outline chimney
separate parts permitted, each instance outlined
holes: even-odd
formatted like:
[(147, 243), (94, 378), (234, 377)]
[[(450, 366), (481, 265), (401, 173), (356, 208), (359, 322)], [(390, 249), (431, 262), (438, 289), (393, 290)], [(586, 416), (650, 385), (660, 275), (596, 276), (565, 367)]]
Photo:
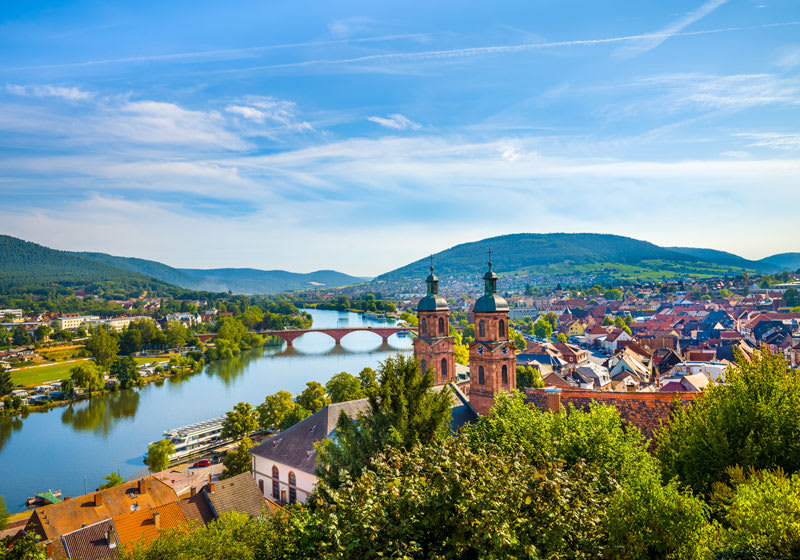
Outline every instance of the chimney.
[(210, 471), (208, 474), (208, 484), (211, 484), (212, 482), (212, 474)]
[(197, 491), (196, 492), (196, 487), (192, 486), (190, 488), (190, 497), (192, 497), (196, 495)]
[(113, 531), (114, 530), (108, 530), (106, 531), (105, 532), (105, 538), (107, 542), (109, 548), (112, 549), (116, 548), (117, 544), (116, 537)]
[(138, 480), (138, 493), (141, 495), (146, 494), (146, 491), (145, 482), (144, 478), (142, 478)]
[(96, 493), (94, 496), (94, 506), (100, 506), (104, 504), (103, 495), (100, 493)]
[(208, 491), (212, 493), (215, 491), (215, 485), (212, 483), (211, 482), (208, 486)]
[(54, 549), (52, 541), (47, 541), (45, 545), (46, 555), (47, 559), (52, 559), (53, 557), (53, 549)]
[(547, 410), (553, 412), (559, 412), (561, 409), (561, 390), (557, 389), (552, 390), (546, 390), (546, 402)]
[(154, 524), (156, 529), (159, 530), (161, 529), (160, 524), (160, 512), (156, 512), (153, 514)]

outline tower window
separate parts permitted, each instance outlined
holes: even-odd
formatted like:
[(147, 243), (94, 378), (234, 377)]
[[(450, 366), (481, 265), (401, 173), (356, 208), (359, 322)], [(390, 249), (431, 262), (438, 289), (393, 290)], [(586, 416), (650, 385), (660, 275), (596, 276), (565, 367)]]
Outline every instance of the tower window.
[(445, 328), (444, 319), (440, 317), (438, 320), (438, 330), (440, 335), (446, 334), (445, 333)]
[(509, 384), (508, 383), (508, 369), (507, 365), (503, 365), (502, 368), (501, 372), (502, 378), (502, 383), (505, 385)]
[(289, 480), (289, 503), (292, 504), (296, 503), (297, 499), (296, 480), (295, 474), (291, 471), (288, 478)]
[(447, 362), (446, 358), (442, 358), (441, 363), (441, 376), (446, 379), (448, 377), (448, 373)]
[(272, 470), (272, 495), (275, 500), (280, 500), (279, 481), (279, 471), (277, 467), (273, 465)]
[(421, 363), (421, 370), (423, 375), (426, 373), (427, 369), (427, 367), (426, 360), (423, 359)]
[(480, 320), (479, 323), (479, 335), (480, 337), (484, 337), (486, 336), (485, 331), (485, 324), (484, 320)]
[(481, 385), (485, 384), (485, 371), (483, 366), (479, 366), (478, 373), (478, 381)]
[(424, 317), (421, 321), (421, 331), (423, 336), (427, 334), (427, 329), (426, 320)]
[(505, 338), (506, 336), (506, 331), (505, 324), (503, 320), (500, 320), (499, 323), (498, 327), (499, 335), (500, 338)]

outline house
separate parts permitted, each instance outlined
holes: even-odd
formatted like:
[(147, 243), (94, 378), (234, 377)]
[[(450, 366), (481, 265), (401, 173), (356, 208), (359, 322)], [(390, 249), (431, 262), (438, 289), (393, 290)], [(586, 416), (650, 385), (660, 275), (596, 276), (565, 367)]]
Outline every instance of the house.
[(208, 502), (212, 515), (217, 518), (228, 512), (242, 512), (256, 518), (279, 511), (280, 507), (277, 503), (265, 497), (263, 492), (251, 473), (247, 472), (205, 486), (200, 493)]
[(611, 384), (611, 378), (608, 369), (600, 365), (590, 362), (584, 364), (577, 367), (576, 372), (585, 378), (592, 380), (594, 389), (605, 389)]
[(126, 512), (112, 519), (120, 544), (127, 552), (131, 552), (136, 545), (149, 543), (155, 540), (165, 531), (182, 527), (187, 528), (186, 518), (179, 504), (175, 501), (150, 509), (143, 508)]
[[(331, 404), (249, 450), (253, 457), (252, 470), (256, 482), (262, 495), (282, 504), (301, 503), (306, 501), (318, 482), (315, 444), (334, 435), (339, 416), (343, 413), (348, 417), (355, 420), (359, 414), (367, 412), (369, 405), (368, 398), (351, 401)], [(450, 387), (453, 400), (451, 427), (456, 432), (462, 425), (476, 421), (477, 415), (470, 405), (467, 397), (453, 382), (439, 387)]]
[(552, 346), (559, 354), (562, 359), (572, 366), (582, 365), (589, 361), (589, 352), (574, 345), (563, 343), (554, 343)]
[(619, 343), (625, 341), (632, 341), (633, 337), (623, 330), (617, 329), (608, 334), (602, 344), (605, 351), (609, 353), (615, 353), (619, 347)]

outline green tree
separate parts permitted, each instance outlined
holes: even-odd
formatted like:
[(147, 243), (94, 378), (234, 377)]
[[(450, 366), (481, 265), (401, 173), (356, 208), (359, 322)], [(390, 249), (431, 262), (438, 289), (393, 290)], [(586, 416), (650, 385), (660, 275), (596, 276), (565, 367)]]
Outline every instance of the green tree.
[(557, 341), (560, 343), (565, 343), (567, 342), (567, 338), (565, 333), (561, 332), (559, 332), (557, 336)]
[(235, 405), (233, 410), (226, 413), (226, 417), (223, 421), (221, 434), (222, 438), (229, 438), (237, 440), (259, 429), (259, 412), (248, 403), (242, 401)]
[(48, 325), (42, 324), (37, 327), (34, 332), (35, 342), (45, 342), (53, 331)]
[(119, 380), (121, 388), (125, 389), (133, 387), (138, 383), (140, 376), (136, 361), (133, 357), (127, 356), (116, 358), (112, 363), (109, 370), (110, 375), (114, 376)]
[(543, 339), (547, 339), (552, 335), (553, 329), (551, 323), (547, 321), (540, 317), (534, 324), (534, 335), (538, 338)]
[(129, 326), (123, 334), (120, 340), (120, 353), (127, 355), (133, 354), (142, 350), (144, 346), (142, 334), (141, 330)]
[(61, 384), (61, 389), (65, 394), (66, 397), (70, 398), (70, 399), (74, 397), (75, 391), (73, 379), (69, 378), (62, 381)]
[(257, 407), (259, 418), (259, 425), (263, 430), (275, 429), (279, 429), (287, 416), (296, 405), (293, 400), (292, 394), (286, 391), (280, 391), (266, 397), (264, 402)]
[(456, 363), (463, 365), (469, 365), (469, 347), (465, 344), (459, 344), (454, 347), (454, 359)]
[(117, 356), (119, 347), (116, 337), (110, 333), (108, 329), (102, 327), (98, 327), (86, 342), (86, 346), (95, 358), (96, 363), (103, 367), (108, 367)]
[(306, 382), (306, 387), (297, 399), (297, 403), (309, 411), (313, 414), (328, 405), (331, 401), (328, 397), (324, 386), (318, 382), (314, 381)]
[(786, 306), (793, 307), (800, 306), (800, 293), (795, 287), (791, 287), (784, 291), (783, 298)]
[(7, 526), (8, 521), (9, 513), (6, 508), (4, 498), (0, 495), (0, 531), (4, 530)]
[(102, 484), (99, 488), (102, 489), (106, 489), (118, 486), (125, 483), (125, 478), (121, 477), (119, 473), (115, 472), (111, 472), (103, 477), (106, 482)]
[(516, 368), (516, 385), (518, 389), (523, 389), (529, 387), (539, 388), (544, 387), (544, 382), (541, 377), (539, 371), (531, 366), (526, 366), (518, 365)]
[(281, 423), (280, 427), (281, 431), (286, 429), (301, 421), (311, 415), (311, 411), (296, 403), (288, 412)]
[(74, 386), (83, 388), (91, 393), (103, 389), (105, 384), (104, 382), (102, 369), (96, 364), (87, 361), (70, 369), (70, 379)]
[(14, 385), (10, 373), (6, 371), (0, 371), (0, 397), (4, 396), (10, 393), (13, 389)]
[(558, 323), (558, 316), (553, 312), (551, 311), (544, 314), (542, 318), (550, 324), (553, 330), (557, 329)]
[(378, 390), (377, 377), (375, 370), (370, 367), (364, 367), (359, 374), (359, 378), (362, 390), (366, 396)]
[(170, 348), (179, 348), (183, 347), (190, 337), (190, 334), (186, 326), (179, 321), (171, 320), (167, 324), (164, 330), (167, 344)]
[(13, 544), (6, 550), (6, 543), (0, 539), (0, 557), (4, 560), (48, 560), (48, 555), (44, 546), (38, 543), (34, 533), (30, 532), (22, 535), (14, 540)]
[(623, 295), (622, 291), (616, 288), (614, 288), (605, 291), (603, 295), (606, 300), (618, 300), (622, 299)]
[(151, 473), (159, 472), (164, 470), (168, 467), (170, 455), (174, 454), (175, 450), (171, 440), (165, 438), (157, 442), (150, 444), (147, 453), (144, 458), (144, 463), (148, 468)]
[(434, 376), (431, 370), (420, 376), (420, 364), (414, 359), (400, 355), (387, 358), (380, 368), (378, 393), (370, 396), (367, 412), (358, 415), (358, 422), (354, 422), (343, 412), (337, 422), (337, 436), (335, 440), (324, 440), (318, 447), (318, 475), (329, 487), (336, 488), (348, 474), (356, 478), (370, 463), (372, 458), (386, 446), (410, 448), (416, 445), (428, 445), (450, 435), (451, 398), (449, 389), (433, 390)]
[(516, 351), (520, 352), (524, 351), (527, 347), (527, 343), (525, 339), (522, 334), (518, 332), (513, 328), (509, 325), (508, 332), (508, 339), (514, 342)]
[(613, 319), (612, 321), (610, 316), (606, 315), (606, 317), (605, 315), (601, 324), (603, 326), (610, 326), (615, 324)]
[(726, 468), (735, 465), (745, 468), (766, 469), (781, 468), (790, 473), (800, 471), (800, 440), (796, 436), (800, 431), (800, 373), (789, 368), (781, 354), (774, 354), (765, 348), (760, 352), (756, 352), (749, 363), (740, 353), (736, 357), (736, 365), (729, 367), (725, 375), (725, 383), (713, 384), (689, 408), (677, 407), (669, 423), (656, 433), (656, 455), (661, 460), (666, 480), (676, 476), (698, 492), (709, 492), (713, 483), (727, 481)]
[(244, 437), (239, 444), (236, 450), (228, 451), (223, 461), (225, 469), (220, 476), (220, 479), (226, 479), (244, 473), (249, 472), (251, 468), (252, 457), (249, 451), (254, 445), (252, 441), (249, 437)]
[(325, 385), (326, 392), (330, 398), (331, 402), (336, 403), (349, 401), (364, 398), (365, 394), (361, 385), (360, 379), (344, 371), (337, 374), (333, 375)]
[(31, 338), (25, 329), (22, 325), (19, 325), (13, 329), (12, 341), (13, 345), (18, 346), (22, 346), (31, 344)]

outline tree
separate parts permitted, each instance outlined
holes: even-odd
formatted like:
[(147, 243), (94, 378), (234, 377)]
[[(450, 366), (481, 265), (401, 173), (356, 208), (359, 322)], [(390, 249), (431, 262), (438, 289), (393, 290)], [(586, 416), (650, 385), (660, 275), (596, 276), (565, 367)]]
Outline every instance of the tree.
[(220, 476), (220, 479), (226, 479), (244, 473), (249, 472), (251, 468), (252, 457), (248, 451), (255, 445), (249, 437), (244, 437), (238, 446), (235, 451), (228, 451), (223, 461), (225, 469)]
[(190, 334), (186, 326), (179, 321), (171, 320), (167, 324), (164, 330), (167, 344), (169, 348), (180, 348), (187, 342), (190, 337)]
[(539, 388), (544, 387), (544, 383), (538, 370), (530, 366), (516, 365), (516, 385), (518, 389), (522, 389), (530, 387)]
[(623, 295), (622, 291), (616, 288), (614, 288), (605, 291), (603, 295), (606, 300), (618, 300), (622, 299)]
[[(4, 540), (0, 542), (0, 552), (2, 560), (48, 560), (48, 555), (45, 547), (39, 544), (33, 532), (29, 532), (21, 535), (20, 537), (14, 539), (13, 543), (6, 543)], [(9, 550), (5, 550), (7, 544), (9, 544)]]
[(554, 312), (550, 311), (543, 315), (543, 319), (548, 322), (551, 326), (553, 331), (557, 328), (558, 322), (558, 316)]
[(317, 381), (306, 382), (306, 387), (297, 399), (297, 403), (309, 411), (313, 414), (328, 405), (331, 401), (326, 394), (325, 387)]
[(697, 492), (708, 492), (714, 483), (727, 481), (726, 468), (735, 465), (745, 468), (766, 469), (780, 468), (790, 473), (800, 471), (800, 441), (796, 436), (800, 431), (800, 372), (790, 369), (781, 355), (764, 348), (748, 361), (738, 352), (735, 364), (726, 371), (724, 384), (711, 384), (689, 408), (677, 407), (668, 423), (656, 433), (656, 456), (662, 461), (665, 480), (677, 476)]
[(327, 393), (333, 403), (344, 402), (364, 398), (365, 394), (360, 381), (360, 379), (344, 371), (332, 376), (326, 384), (325, 387)]
[(557, 341), (560, 343), (565, 343), (567, 342), (567, 338), (565, 333), (561, 332), (559, 332), (557, 336)]
[(257, 431), (259, 427), (259, 412), (248, 403), (242, 401), (235, 405), (233, 410), (226, 413), (226, 417), (223, 421), (222, 426), (221, 436), (225, 439), (229, 438), (237, 440), (248, 434)]
[(12, 343), (17, 346), (29, 345), (32, 342), (30, 337), (25, 329), (22, 325), (19, 325), (13, 329)]
[(62, 381), (61, 384), (61, 389), (64, 393), (66, 397), (70, 398), (74, 397), (75, 392), (73, 379), (69, 378)]
[(296, 405), (293, 400), (292, 394), (286, 391), (281, 391), (267, 396), (262, 404), (258, 405), (257, 409), (259, 416), (259, 426), (264, 430), (275, 429), (279, 429), (285, 419)]
[(427, 445), (450, 436), (451, 398), (449, 389), (433, 390), (434, 374), (429, 370), (420, 376), (420, 364), (414, 359), (400, 355), (387, 358), (380, 368), (378, 393), (370, 396), (367, 411), (358, 415), (358, 421), (354, 422), (343, 412), (337, 420), (337, 435), (335, 440), (324, 440), (318, 447), (318, 475), (329, 487), (336, 488), (347, 476), (358, 477), (365, 468), (369, 467), (372, 458), (387, 446), (411, 448), (415, 445)]
[(281, 423), (280, 427), (281, 431), (286, 429), (301, 421), (311, 415), (311, 411), (296, 403), (288, 412)]
[(70, 369), (70, 379), (74, 386), (83, 388), (91, 393), (103, 389), (104, 385), (103, 373), (100, 367), (93, 363), (87, 361)]
[(783, 294), (783, 298), (786, 306), (793, 307), (800, 306), (800, 293), (795, 287), (789, 287)]
[(98, 488), (102, 489), (106, 489), (118, 486), (125, 483), (125, 478), (121, 477), (119, 473), (115, 472), (111, 472), (102, 478), (107, 481)]
[(130, 355), (140, 351), (143, 349), (144, 344), (141, 330), (129, 326), (123, 334), (120, 340), (120, 353), (126, 355)]
[(606, 314), (606, 317), (605, 315), (601, 324), (603, 326), (610, 326), (615, 324), (614, 320), (612, 320), (610, 316)]
[(13, 389), (14, 385), (10, 373), (6, 371), (0, 371), (0, 397), (4, 396), (10, 393)]
[(138, 383), (140, 376), (137, 364), (134, 358), (129, 356), (125, 357), (116, 358), (111, 365), (109, 372), (112, 376), (116, 376), (120, 383), (121, 388), (125, 389), (133, 387)]
[(47, 324), (42, 324), (37, 327), (34, 332), (36, 342), (42, 342), (46, 341), (49, 336), (52, 332), (52, 330)]
[(377, 377), (377, 373), (370, 367), (364, 367), (359, 374), (359, 378), (362, 389), (366, 396), (378, 390)]
[(465, 344), (459, 344), (454, 347), (454, 359), (456, 363), (463, 365), (469, 365), (469, 347)]
[(98, 327), (86, 342), (86, 346), (95, 358), (96, 363), (103, 367), (108, 367), (117, 356), (119, 347), (116, 337), (109, 332), (106, 328)]
[(144, 463), (148, 468), (151, 473), (159, 472), (164, 470), (169, 466), (169, 456), (176, 452), (171, 440), (165, 438), (157, 442), (149, 445), (147, 453), (144, 458)]
[(513, 328), (509, 325), (508, 332), (508, 336), (509, 340), (513, 341), (515, 345), (515, 349), (519, 352), (524, 351), (527, 347), (527, 342), (523, 336)]
[(7, 527), (8, 518), (10, 513), (6, 509), (4, 500), (2, 496), (0, 496), (0, 532)]
[(547, 321), (540, 317), (534, 324), (534, 335), (538, 338), (543, 339), (547, 339), (552, 335), (553, 329), (551, 323)]

